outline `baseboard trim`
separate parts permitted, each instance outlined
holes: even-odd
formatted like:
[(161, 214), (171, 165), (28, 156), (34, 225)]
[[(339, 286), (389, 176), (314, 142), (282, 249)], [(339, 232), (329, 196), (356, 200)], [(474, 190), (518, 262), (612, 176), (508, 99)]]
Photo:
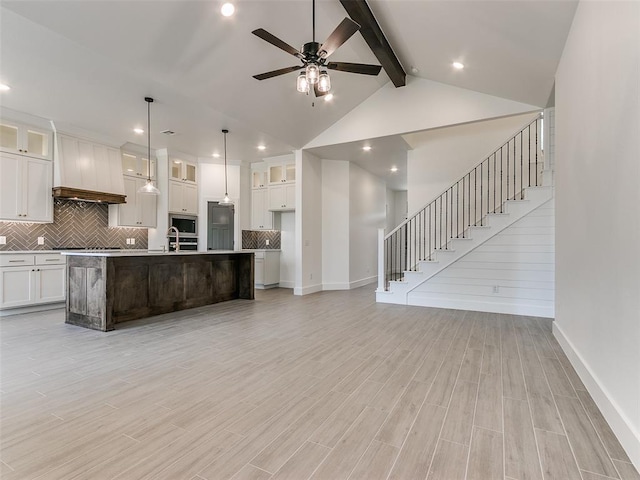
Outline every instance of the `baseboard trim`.
[(560, 344), (563, 350), (593, 399), (629, 457), (636, 468), (640, 470), (640, 433), (635, 431), (625, 415), (611, 398), (607, 391), (559, 326), (554, 321), (553, 326), (553, 334)]
[(351, 289), (357, 288), (368, 285), (373, 283), (377, 283), (377, 278), (378, 280), (377, 274), (376, 276), (372, 276), (361, 279), (356, 281), (352, 281), (349, 285)]
[(407, 296), (407, 305), (450, 309), (459, 310), (465, 310), (506, 314), (533, 316), (547, 318), (554, 318), (555, 314), (553, 305), (548, 307), (535, 305), (512, 304), (496, 302), (487, 302), (449, 298), (436, 298), (419, 296), (411, 292)]
[(51, 310), (57, 309), (66, 307), (64, 302), (56, 302), (54, 303), (44, 304), (6, 309), (0, 309), (0, 317), (5, 317), (22, 314), (32, 313)]
[(322, 284), (315, 284), (317, 285), (313, 285), (304, 287), (295, 287), (294, 290), (294, 295), (298, 295), (301, 296), (318, 292), (321, 292), (323, 288), (322, 289)]
[(279, 283), (279, 287), (282, 288), (294, 288), (294, 282), (292, 281), (280, 281)]
[(323, 290), (327, 291), (338, 290), (348, 290), (357, 288), (371, 284), (377, 282), (377, 276), (372, 276), (374, 277), (370, 277), (355, 281), (349, 282), (323, 283)]

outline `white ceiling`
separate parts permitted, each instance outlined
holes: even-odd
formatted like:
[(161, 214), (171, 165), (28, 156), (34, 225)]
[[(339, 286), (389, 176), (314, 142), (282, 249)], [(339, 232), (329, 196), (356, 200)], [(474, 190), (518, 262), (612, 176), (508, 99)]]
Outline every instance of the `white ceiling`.
[[(230, 160), (249, 162), (299, 149), (362, 102), (389, 80), (384, 71), (377, 77), (331, 72), (335, 100), (329, 103), (296, 93), (294, 73), (259, 82), (251, 75), (298, 64), (298, 60), (249, 33), (260, 26), (297, 48), (311, 40), (311, 0), (236, 0), (236, 16), (224, 19), (219, 12), (221, 1), (71, 0), (24, 1), (3, 0), (0, 10), (0, 81), (13, 87), (0, 98), (3, 106), (54, 120), (59, 127), (72, 126), (103, 134), (122, 144), (129, 142), (146, 145), (146, 139), (131, 132), (134, 126), (146, 127), (146, 95), (157, 99), (152, 106), (152, 148), (173, 148), (202, 158), (222, 149), (222, 128), (229, 128), (228, 149)], [(420, 69), (417, 76), (544, 107), (553, 85), (553, 79), (577, 2), (532, 0), (491, 1), (369, 0), (370, 6), (408, 74), (412, 65)], [(324, 158), (345, 157), (380, 175), (407, 152), (404, 140), (380, 139), (371, 144), (385, 154), (362, 157), (361, 143), (346, 144), (333, 152), (328, 146)], [(317, 40), (322, 41), (346, 15), (338, 0), (317, 0)], [(357, 33), (330, 58), (336, 61), (378, 63), (361, 36)], [(466, 68), (460, 72), (450, 69), (452, 60), (464, 61)], [(166, 128), (178, 132), (173, 138), (158, 133)], [(260, 142), (268, 146), (263, 153), (255, 148)]]

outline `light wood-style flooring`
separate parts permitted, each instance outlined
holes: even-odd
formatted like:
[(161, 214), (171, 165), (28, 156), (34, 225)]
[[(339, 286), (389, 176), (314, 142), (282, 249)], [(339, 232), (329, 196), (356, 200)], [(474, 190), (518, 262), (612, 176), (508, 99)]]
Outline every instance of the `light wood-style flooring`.
[(294, 297), (289, 290), (258, 291), (256, 301), (238, 300), (121, 325), (116, 331), (106, 333), (65, 325), (63, 310), (1, 318), (0, 322), (1, 348), (1, 426), (0, 477), (5, 480), (47, 479), (262, 480), (482, 479), (639, 480), (639, 476), (552, 335), (550, 321), (526, 317), (376, 304), (371, 286), (355, 290)]

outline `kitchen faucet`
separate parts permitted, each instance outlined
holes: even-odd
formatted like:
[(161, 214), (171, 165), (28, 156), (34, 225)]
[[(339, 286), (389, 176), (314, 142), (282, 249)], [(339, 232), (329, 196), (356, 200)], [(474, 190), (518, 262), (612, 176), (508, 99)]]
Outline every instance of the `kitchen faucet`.
[(170, 238), (172, 230), (173, 232), (174, 230), (176, 238), (175, 245), (175, 250), (177, 253), (180, 249), (179, 236), (179, 231), (174, 225), (167, 230), (167, 237)]

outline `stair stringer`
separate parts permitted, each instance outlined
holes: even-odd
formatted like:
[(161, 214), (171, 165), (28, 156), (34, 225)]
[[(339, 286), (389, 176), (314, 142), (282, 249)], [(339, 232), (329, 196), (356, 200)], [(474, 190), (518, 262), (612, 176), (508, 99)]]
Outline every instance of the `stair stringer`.
[(505, 213), (489, 214), (485, 217), (483, 226), (470, 226), (467, 238), (451, 238), (448, 250), (437, 250), (432, 261), (418, 261), (418, 271), (404, 271), (403, 281), (391, 281), (387, 291), (376, 290), (376, 301), (380, 303), (386, 303), (410, 305), (408, 297), (411, 292), (440, 272), (477, 248), (513, 224), (538, 208), (553, 198), (553, 187), (549, 186), (524, 187), (524, 200), (508, 200), (505, 204)]

